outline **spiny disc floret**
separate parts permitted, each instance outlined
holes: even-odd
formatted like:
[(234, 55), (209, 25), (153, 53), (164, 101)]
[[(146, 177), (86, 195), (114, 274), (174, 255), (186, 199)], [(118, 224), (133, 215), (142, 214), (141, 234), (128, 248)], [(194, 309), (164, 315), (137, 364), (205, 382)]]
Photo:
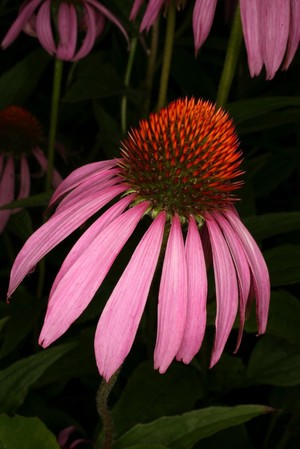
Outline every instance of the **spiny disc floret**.
[(149, 200), (154, 213), (164, 209), (169, 215), (179, 214), (181, 218), (186, 218), (190, 215), (201, 216), (206, 211), (222, 209), (234, 199), (232, 191), (240, 187), (241, 182), (232, 180), (243, 173), (239, 170), (241, 159), (241, 153), (238, 149), (238, 140), (233, 123), (226, 112), (209, 102), (192, 98), (176, 100), (158, 112), (151, 114), (148, 120), (141, 120), (138, 128), (132, 129), (122, 144), (121, 148), (123, 159), (121, 163), (122, 175), (130, 187), (130, 191), (136, 192), (139, 200)]

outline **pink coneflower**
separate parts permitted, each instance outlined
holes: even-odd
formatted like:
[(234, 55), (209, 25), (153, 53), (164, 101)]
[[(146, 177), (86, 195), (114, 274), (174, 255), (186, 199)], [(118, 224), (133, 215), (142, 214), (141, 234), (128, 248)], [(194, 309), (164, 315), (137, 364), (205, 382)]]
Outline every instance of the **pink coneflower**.
[(6, 48), (17, 38), (21, 31), (25, 31), (29, 35), (36, 36), (41, 44), (48, 53), (56, 56), (59, 60), (76, 61), (83, 58), (91, 51), (96, 39), (103, 32), (106, 18), (116, 25), (124, 35), (128, 42), (128, 37), (126, 32), (120, 21), (103, 5), (97, 0), (26, 0), (23, 4), (20, 9), (19, 15), (7, 33), (1, 44), (2, 48)]
[[(292, 61), (297, 50), (300, 40), (300, 2), (296, 0), (240, 0), (240, 8), (244, 38), (248, 56), (248, 63), (251, 76), (258, 76), (265, 64), (267, 79), (272, 79), (283, 62), (283, 69), (287, 69)], [(193, 12), (193, 23), (194, 45), (197, 53), (209, 34), (213, 21), (218, 0), (195, 0)], [(140, 31), (149, 30), (156, 20), (163, 6), (167, 7), (169, 2), (165, 0), (149, 0), (140, 26)], [(131, 20), (135, 19), (143, 3), (143, 0), (135, 0), (130, 15)]]
[[(16, 106), (10, 106), (0, 111), (0, 205), (8, 204), (15, 199), (22, 199), (27, 197), (30, 192), (30, 172), (28, 162), (29, 156), (33, 155), (41, 169), (42, 173), (46, 172), (47, 168), (47, 160), (40, 146), (43, 135), (41, 126), (36, 118), (29, 112), (23, 108)], [(7, 209), (0, 211), (0, 232), (2, 232), (11, 214), (20, 210)], [(58, 186), (62, 179), (55, 169), (53, 173), (52, 184), (55, 189)], [(16, 183), (15, 180), (16, 175), (19, 179), (19, 192), (15, 198)], [(19, 166), (19, 171), (18, 173), (15, 166)]]
[(77, 430), (75, 426), (69, 426), (64, 429), (59, 433), (57, 441), (61, 449), (74, 449), (80, 446), (84, 445), (85, 448), (87, 444), (92, 446), (92, 442), (84, 438), (74, 438), (74, 435), (76, 435)]
[(99, 372), (108, 380), (121, 365), (131, 348), (142, 316), (159, 257), (163, 258), (158, 300), (158, 318), (157, 337), (154, 355), (154, 366), (163, 374), (174, 358), (188, 364), (200, 349), (206, 325), (207, 278), (204, 252), (213, 262), (216, 287), (216, 331), (211, 361), (212, 367), (220, 358), (239, 309), (240, 319), (239, 346), (247, 307), (256, 298), (259, 335), (266, 330), (270, 291), (268, 271), (262, 255), (256, 243), (242, 223), (233, 205), (234, 201), (233, 191), (242, 184), (234, 179), (240, 175), (241, 153), (238, 149), (238, 141), (233, 124), (227, 113), (207, 101), (191, 99), (178, 99), (151, 116), (146, 120), (141, 120), (138, 128), (131, 130), (121, 146), (121, 158), (89, 164), (74, 171), (60, 185), (52, 197), (50, 205), (58, 204), (56, 211), (46, 223), (30, 237), (17, 257), (12, 270), (8, 295), (10, 296), (24, 278), (44, 255), (113, 199), (118, 198), (82, 235), (67, 256), (52, 286), (45, 320), (39, 342), (45, 348), (62, 335), (87, 307), (120, 252), (141, 220), (152, 221), (136, 248), (127, 266), (114, 289), (100, 317), (95, 336), (95, 352)]

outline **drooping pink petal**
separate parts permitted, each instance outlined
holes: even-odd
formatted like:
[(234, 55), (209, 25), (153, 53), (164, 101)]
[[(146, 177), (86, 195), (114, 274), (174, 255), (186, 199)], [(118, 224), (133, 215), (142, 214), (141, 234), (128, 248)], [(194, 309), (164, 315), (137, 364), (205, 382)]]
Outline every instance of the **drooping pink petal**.
[(85, 180), (89, 179), (93, 174), (98, 173), (104, 170), (107, 170), (111, 168), (116, 166), (116, 160), (109, 160), (105, 161), (91, 163), (74, 170), (71, 174), (66, 177), (59, 186), (54, 193), (50, 201), (49, 206), (50, 206), (60, 199), (63, 195), (74, 188), (80, 184)]
[(154, 354), (154, 366), (160, 373), (164, 373), (176, 355), (180, 347), (185, 328), (187, 308), (187, 271), (185, 251), (179, 215), (175, 215), (172, 221), (170, 233), (168, 239), (163, 266), (159, 291), (157, 336)]
[(87, 3), (83, 3), (84, 12), (85, 16), (85, 20), (84, 25), (86, 30), (86, 34), (84, 39), (78, 51), (73, 58), (73, 61), (77, 61), (85, 57), (91, 50), (95, 42), (97, 35), (96, 25), (97, 17), (98, 16), (100, 17), (100, 21), (97, 22), (100, 24), (102, 23), (102, 28), (104, 28), (104, 17), (98, 13), (96, 13), (94, 9)]
[(21, 9), (17, 18), (13, 23), (3, 40), (1, 44), (1, 48), (5, 49), (16, 39), (34, 12), (35, 10), (42, 1), (43, 0), (31, 0)]
[(216, 330), (214, 345), (211, 358), (210, 367), (214, 366), (220, 358), (236, 317), (238, 308), (238, 293), (237, 276), (230, 252), (225, 239), (218, 225), (211, 214), (205, 215), (206, 223), (210, 238), (212, 250), (214, 271), (216, 288), (216, 294), (217, 308), (215, 324)]
[(256, 313), (257, 317), (259, 334), (264, 333), (266, 329), (270, 298), (270, 283), (268, 269), (262, 254), (257, 244), (247, 229), (240, 220), (235, 211), (230, 211), (223, 212), (224, 214), (241, 241), (253, 276), (254, 288), (256, 299)]
[(131, 19), (129, 20), (135, 20), (136, 17), (144, 1), (145, 0), (134, 0), (134, 3), (131, 10), (129, 18)]
[[(14, 172), (14, 164), (13, 157), (9, 156), (3, 170), (2, 175), (0, 182), (0, 206), (10, 203), (14, 198), (15, 173)], [(0, 233), (2, 232), (8, 221), (11, 214), (11, 209), (0, 210)]]
[(276, 72), (281, 64), (285, 54), (289, 34), (290, 12), (290, 1), (274, 0), (263, 0), (261, 27), (262, 26), (263, 57), (267, 73), (266, 78), (270, 80), (274, 77)]
[[(36, 159), (40, 165), (44, 172), (46, 172), (48, 168), (48, 161), (42, 150), (37, 147), (31, 150)], [(55, 168), (53, 168), (51, 184), (52, 184), (53, 188), (57, 188), (62, 181), (63, 178), (61, 176)]]
[(290, 0), (291, 4), (290, 19), (290, 26), (288, 43), (283, 70), (287, 70), (294, 57), (299, 45), (300, 39), (300, 4), (299, 0)]
[(46, 0), (39, 9), (36, 20), (36, 26), (37, 36), (41, 44), (47, 52), (51, 55), (55, 54), (56, 50), (56, 46), (54, 40), (51, 25), (51, 0)]
[(104, 279), (117, 256), (131, 235), (147, 208), (149, 204), (145, 202), (137, 205), (127, 211), (117, 218), (107, 227), (94, 238), (92, 243), (77, 259), (64, 276), (56, 288), (53, 295), (49, 301), (45, 320), (39, 340), (39, 343), (46, 347), (62, 335), (77, 318), (78, 318), (88, 305)]
[(261, 0), (240, 0), (240, 9), (243, 31), (244, 38), (247, 51), (249, 71), (251, 76), (258, 76), (262, 70), (263, 62), (263, 54), (261, 38), (263, 31), (263, 25), (262, 5), (263, 1)]
[(155, 219), (137, 247), (128, 264), (112, 293), (101, 315), (97, 328), (95, 338), (95, 352), (97, 364), (100, 373), (108, 381), (115, 371), (120, 367), (131, 348), (145, 307), (158, 259), (162, 242), (166, 213), (162, 212)]
[(59, 5), (57, 19), (57, 24), (59, 37), (59, 41), (57, 46), (56, 57), (62, 60), (71, 61), (74, 57), (77, 44), (77, 15), (75, 7), (72, 3), (61, 2)]
[(95, 221), (84, 233), (77, 241), (65, 259), (56, 277), (52, 286), (50, 294), (50, 298), (51, 298), (57, 286), (60, 282), (65, 274), (71, 267), (75, 262), (78, 257), (83, 253), (88, 246), (90, 246), (97, 235), (114, 220), (123, 213), (126, 208), (134, 199), (135, 195), (131, 193), (131, 195), (126, 196), (120, 200), (112, 206)]
[(59, 214), (55, 214), (28, 239), (17, 256), (11, 271), (11, 275), (8, 293), (9, 298), (13, 292), (28, 273), (34, 268), (38, 261), (95, 213), (99, 210), (115, 197), (123, 192), (126, 188), (122, 186), (113, 186), (101, 192), (101, 194), (97, 193), (89, 197), (83, 196), (76, 202)]
[(116, 179), (112, 177), (106, 180), (102, 180), (98, 181), (97, 179), (91, 179), (90, 183), (88, 181), (78, 186), (61, 200), (56, 209), (55, 214), (57, 215), (61, 213), (65, 210), (74, 205), (84, 197), (91, 197), (96, 194), (101, 195), (102, 191), (107, 191), (107, 189), (119, 184)]
[(156, 21), (162, 7), (166, 0), (149, 0), (147, 7), (140, 26), (140, 30), (141, 32), (145, 30), (148, 32), (151, 27)]
[(30, 173), (28, 163), (26, 158), (23, 154), (20, 159), (21, 171), (20, 184), (20, 188), (19, 193), (17, 199), (27, 198), (30, 192)]
[(243, 245), (242, 245), (238, 236), (227, 220), (219, 213), (215, 213), (214, 217), (221, 229), (227, 242), (236, 270), (238, 279), (239, 291), (239, 297), (240, 319), (239, 331), (237, 343), (235, 350), (235, 353), (238, 349), (241, 341), (245, 320), (247, 302), (250, 292), (251, 280), (249, 264), (244, 251)]
[[(20, 186), (19, 193), (17, 197), (18, 201), (20, 199), (27, 198), (30, 192), (30, 173), (28, 163), (25, 155), (21, 155), (20, 160), (20, 171), (21, 169), (20, 178)], [(12, 213), (16, 213), (20, 211), (22, 209), (20, 208), (16, 208), (11, 211)]]
[(85, 0), (87, 4), (88, 3), (89, 3), (94, 6), (97, 10), (118, 27), (124, 36), (129, 46), (129, 38), (127, 33), (125, 29), (121, 23), (114, 14), (113, 14), (103, 5), (96, 0)]
[(37, 37), (36, 28), (36, 14), (32, 14), (32, 15), (26, 23), (23, 28), (23, 32), (24, 32), (30, 36), (33, 37)]
[(210, 31), (215, 13), (217, 2), (217, 0), (196, 0), (193, 12), (193, 26), (194, 40), (195, 52), (197, 53), (199, 49), (202, 45), (206, 39)]
[(183, 338), (179, 349), (176, 355), (176, 360), (181, 360), (185, 363), (189, 363), (200, 349), (204, 336), (206, 324), (207, 279), (206, 267), (201, 239), (197, 225), (194, 218), (190, 216), (188, 231), (185, 244), (185, 248), (187, 265), (188, 292), (187, 303), (187, 315)]

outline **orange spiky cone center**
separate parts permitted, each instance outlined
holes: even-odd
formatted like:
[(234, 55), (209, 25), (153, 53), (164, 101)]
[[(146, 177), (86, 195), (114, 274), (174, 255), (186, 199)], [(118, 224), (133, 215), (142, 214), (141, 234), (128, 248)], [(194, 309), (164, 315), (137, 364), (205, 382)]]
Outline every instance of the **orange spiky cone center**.
[(28, 154), (39, 145), (42, 139), (42, 129), (40, 124), (36, 118), (29, 112), (23, 108), (18, 106), (10, 106), (0, 111), (0, 152), (10, 154)]
[(121, 148), (123, 159), (121, 163), (122, 175), (130, 187), (130, 192), (136, 192), (139, 200), (149, 200), (152, 206), (152, 213), (155, 214), (164, 209), (169, 215), (177, 214), (184, 219), (192, 215), (201, 217), (204, 212), (221, 209), (229, 205), (234, 198), (232, 192), (241, 186), (241, 181), (233, 181), (243, 173), (239, 169), (241, 161), (241, 153), (238, 149), (238, 140), (233, 123), (226, 112), (209, 102), (192, 98), (176, 100), (158, 112), (151, 114), (148, 120), (141, 120), (138, 128), (132, 129), (122, 144)]

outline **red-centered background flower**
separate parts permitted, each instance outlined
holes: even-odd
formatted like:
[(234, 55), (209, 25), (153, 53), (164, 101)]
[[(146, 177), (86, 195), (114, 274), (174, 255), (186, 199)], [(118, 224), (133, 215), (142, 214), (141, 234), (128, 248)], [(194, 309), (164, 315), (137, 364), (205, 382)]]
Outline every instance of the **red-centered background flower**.
[(157, 336), (154, 354), (154, 366), (163, 374), (174, 358), (188, 364), (200, 349), (206, 326), (207, 272), (205, 254), (212, 258), (215, 279), (217, 311), (215, 321), (216, 332), (211, 361), (211, 367), (219, 360), (239, 310), (240, 322), (237, 349), (240, 342), (247, 310), (255, 298), (259, 335), (266, 330), (270, 292), (269, 275), (264, 259), (255, 241), (242, 223), (234, 206), (235, 197), (233, 192), (241, 186), (240, 175), (241, 154), (233, 123), (226, 112), (209, 102), (192, 98), (176, 100), (132, 129), (122, 143), (120, 159), (92, 163), (76, 170), (59, 185), (49, 205), (57, 205), (56, 211), (47, 222), (30, 237), (18, 255), (12, 268), (8, 296), (10, 296), (24, 278), (44, 255), (113, 199), (118, 199), (82, 235), (68, 254), (52, 286), (46, 316), (39, 342), (45, 348), (62, 335), (87, 307), (120, 252), (144, 216), (152, 220), (113, 291), (100, 317), (95, 336), (95, 352), (99, 372), (108, 380), (123, 362), (131, 348), (140, 322), (160, 255), (163, 259), (158, 298), (158, 313)]
[(36, 36), (41, 44), (48, 53), (55, 56), (59, 59), (69, 61), (76, 61), (85, 57), (91, 50), (97, 37), (104, 31), (105, 19), (108, 19), (118, 27), (128, 42), (128, 37), (126, 32), (120, 21), (102, 4), (97, 0), (28, 0), (23, 3), (20, 9), (18, 17), (12, 25), (1, 43), (2, 48), (6, 48), (17, 38), (21, 31), (25, 31), (29, 35)]
[[(265, 66), (267, 79), (272, 79), (282, 64), (284, 71), (288, 68), (294, 57), (300, 42), (300, 2), (296, 0), (240, 0), (240, 7), (243, 32), (248, 58), (249, 71), (252, 77), (260, 75), (261, 69)], [(217, 5), (217, 0), (195, 0), (193, 12), (193, 23), (194, 45), (197, 53), (209, 34), (213, 21)], [(163, 7), (167, 8), (169, 3), (165, 0), (149, 0), (146, 7), (140, 26), (140, 31), (149, 30), (156, 20)], [(130, 15), (131, 21), (136, 18), (143, 4), (143, 0), (135, 0)], [(183, 6), (182, 2), (178, 2), (179, 6)]]
[[(16, 106), (10, 106), (0, 111), (0, 205), (8, 204), (15, 199), (22, 199), (27, 197), (30, 192), (31, 177), (28, 160), (31, 155), (35, 158), (41, 170), (41, 173), (45, 173), (48, 165), (46, 157), (40, 147), (43, 135), (41, 126), (36, 118), (29, 112), (23, 108)], [(11, 214), (18, 211), (20, 209), (8, 209), (0, 211), (0, 232), (2, 232)], [(52, 186), (56, 189), (62, 179), (56, 170), (54, 170), (52, 180)], [(16, 188), (20, 191), (15, 195)]]

